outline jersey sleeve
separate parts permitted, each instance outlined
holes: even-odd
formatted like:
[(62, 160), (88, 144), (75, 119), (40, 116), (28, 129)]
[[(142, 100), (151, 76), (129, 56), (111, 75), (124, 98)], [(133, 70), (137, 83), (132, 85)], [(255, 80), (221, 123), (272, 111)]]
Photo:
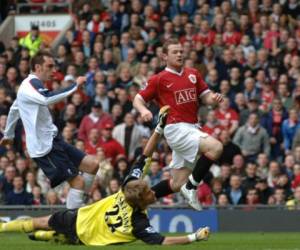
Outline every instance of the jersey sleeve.
[(154, 228), (150, 225), (149, 220), (149, 219), (146, 214), (141, 212), (142, 211), (137, 211), (132, 214), (132, 222), (133, 230), (132, 232), (134, 236), (138, 239), (139, 239), (148, 244), (161, 244), (164, 240), (166, 238), (154, 230)]
[(158, 82), (158, 77), (155, 75), (151, 77), (146, 84), (145, 88), (141, 90), (140, 90), (139, 94), (141, 95), (145, 102), (149, 102), (150, 100), (155, 99), (156, 95), (158, 91), (157, 92)]
[(140, 179), (143, 175), (143, 172), (146, 165), (147, 167), (147, 163), (149, 160), (150, 159), (143, 155), (141, 155), (133, 165), (130, 170), (129, 174), (126, 177), (122, 185), (123, 188), (129, 181)]
[(197, 86), (198, 96), (200, 98), (210, 91), (210, 89), (209, 89), (207, 84), (203, 79), (200, 73), (198, 71), (196, 75), (197, 77), (197, 84), (196, 82)]
[(7, 119), (6, 126), (4, 132), (4, 138), (8, 138), (10, 139), (14, 138), (15, 134), (15, 129), (17, 122), (20, 117), (17, 101), (18, 100), (15, 100), (10, 108), (9, 113)]
[(55, 91), (49, 91), (48, 89), (44, 88), (42, 82), (38, 79), (34, 78), (29, 81), (29, 82), (33, 89), (33, 90), (28, 88), (24, 94), (27, 98), (33, 102), (43, 105), (48, 105), (56, 103), (62, 100), (73, 93), (78, 89), (78, 87), (76, 83), (71, 84), (69, 87), (65, 88)]

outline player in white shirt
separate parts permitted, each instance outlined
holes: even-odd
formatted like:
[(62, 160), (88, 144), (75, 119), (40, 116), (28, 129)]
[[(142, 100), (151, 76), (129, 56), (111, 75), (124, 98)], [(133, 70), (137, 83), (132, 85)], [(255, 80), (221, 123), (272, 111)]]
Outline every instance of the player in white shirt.
[[(53, 123), (48, 105), (56, 103), (62, 100), (73, 93), (86, 82), (86, 78), (81, 76), (77, 78), (76, 83), (71, 84), (69, 87), (56, 91), (50, 91), (44, 87), (43, 82), (51, 80), (52, 76), (55, 71), (55, 63), (52, 55), (47, 52), (39, 52), (31, 59), (31, 68), (32, 72), (21, 84), (18, 91), (16, 99), (10, 109), (7, 120), (4, 136), (0, 142), (0, 145), (4, 145), (11, 144), (15, 135), (15, 127), (19, 117), (22, 121), (26, 136), (26, 143), (28, 154), (37, 164), (43, 171), (50, 181), (51, 187), (54, 187), (67, 180), (70, 185), (70, 188), (67, 199), (67, 208), (76, 208), (83, 205), (84, 193), (84, 189), (88, 189), (91, 185), (98, 168), (98, 161), (95, 156), (86, 155), (72, 145), (66, 143), (58, 133), (58, 129)], [(83, 174), (79, 175), (80, 170)]]

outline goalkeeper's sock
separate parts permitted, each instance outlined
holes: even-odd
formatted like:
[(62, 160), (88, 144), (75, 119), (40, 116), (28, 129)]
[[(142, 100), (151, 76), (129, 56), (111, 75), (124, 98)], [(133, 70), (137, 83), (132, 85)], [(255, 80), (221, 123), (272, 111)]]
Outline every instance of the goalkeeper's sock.
[(28, 235), (29, 239), (33, 240), (42, 241), (49, 241), (53, 239), (56, 232), (54, 231), (50, 231), (38, 230), (40, 231), (36, 231)]
[(33, 221), (32, 219), (28, 219), (26, 220), (15, 220), (5, 223), (0, 223), (0, 232), (31, 232), (34, 230)]
[(164, 180), (160, 182), (152, 187), (151, 188), (155, 193), (156, 198), (158, 199), (160, 198), (168, 195), (173, 193), (175, 192), (171, 189), (170, 184), (170, 180)]

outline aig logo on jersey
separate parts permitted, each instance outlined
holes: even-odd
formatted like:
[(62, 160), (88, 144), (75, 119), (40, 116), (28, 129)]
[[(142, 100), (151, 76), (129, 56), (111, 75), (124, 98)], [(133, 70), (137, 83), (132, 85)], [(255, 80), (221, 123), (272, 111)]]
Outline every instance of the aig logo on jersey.
[(174, 93), (176, 101), (177, 104), (181, 104), (191, 102), (196, 101), (196, 89), (194, 88), (189, 88), (191, 89), (186, 89), (178, 91), (177, 91)]
[(188, 79), (189, 77), (189, 79), (194, 85), (197, 81), (197, 79), (195, 75), (193, 74), (189, 74)]

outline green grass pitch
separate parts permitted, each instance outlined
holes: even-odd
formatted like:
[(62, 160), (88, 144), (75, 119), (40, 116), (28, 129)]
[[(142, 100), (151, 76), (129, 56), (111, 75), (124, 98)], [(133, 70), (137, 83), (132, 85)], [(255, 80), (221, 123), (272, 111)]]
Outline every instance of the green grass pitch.
[(197, 242), (188, 245), (174, 246), (153, 246), (147, 245), (139, 241), (129, 244), (108, 246), (106, 247), (92, 247), (78, 246), (58, 245), (53, 243), (41, 242), (36, 242), (29, 240), (25, 234), (0, 234), (0, 249), (3, 250), (68, 250), (97, 249), (124, 250), (136, 250), (171, 249), (177, 250), (181, 249), (190, 250), (300, 250), (300, 232), (298, 233), (212, 233), (210, 239), (206, 242)]

